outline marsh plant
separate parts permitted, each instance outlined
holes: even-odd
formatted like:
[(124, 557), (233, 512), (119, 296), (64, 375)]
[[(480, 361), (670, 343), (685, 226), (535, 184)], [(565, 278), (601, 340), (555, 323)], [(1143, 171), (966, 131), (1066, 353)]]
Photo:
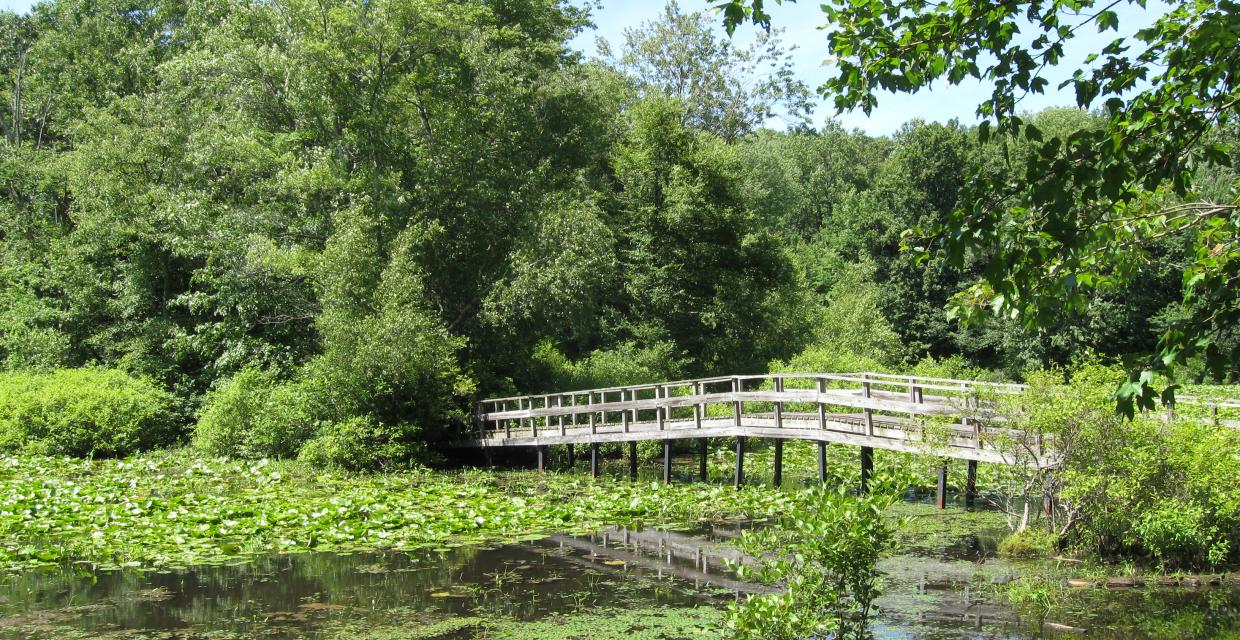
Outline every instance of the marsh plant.
[(1016, 464), (1008, 465), (990, 497), (1007, 515), (1014, 534), (1031, 539), (1049, 535), (1052, 547), (1073, 547), (1105, 557), (1138, 558), (1156, 563), (1165, 570), (1219, 568), (1235, 563), (1240, 542), (1240, 430), (1224, 428), (1189, 415), (1192, 405), (1175, 414), (1138, 414), (1129, 419), (1115, 410), (1115, 396), (1109, 383), (1121, 372), (1087, 358), (1069, 368), (1049, 368), (1027, 374), (1028, 389), (1000, 404), (999, 411), (1009, 426), (992, 444)]
[(782, 586), (783, 592), (753, 596), (730, 607), (727, 623), (728, 634), (740, 640), (800, 640), (811, 637), (868, 638), (868, 624), (875, 598), (881, 593), (881, 576), (875, 567), (881, 555), (889, 548), (899, 521), (884, 516), (884, 511), (897, 499), (904, 484), (889, 476), (878, 479), (869, 495), (852, 495), (844, 488), (817, 487), (801, 493), (788, 513), (773, 527), (744, 533), (739, 546), (758, 561), (758, 565), (735, 567), (739, 575)]

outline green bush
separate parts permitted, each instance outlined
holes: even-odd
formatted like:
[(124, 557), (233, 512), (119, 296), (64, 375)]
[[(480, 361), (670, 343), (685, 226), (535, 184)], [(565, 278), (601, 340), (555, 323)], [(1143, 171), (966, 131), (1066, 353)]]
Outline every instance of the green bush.
[(730, 605), (727, 625), (731, 636), (740, 640), (798, 640), (811, 637), (865, 637), (874, 600), (881, 594), (881, 581), (876, 566), (900, 523), (885, 516), (884, 512), (902, 493), (906, 477), (879, 473), (869, 494), (854, 497), (845, 486), (834, 489), (819, 486), (798, 494), (781, 519), (769, 528), (742, 533), (738, 546), (750, 556), (761, 559), (756, 568), (745, 565), (736, 567), (739, 577), (753, 577), (766, 584), (781, 584), (784, 592), (756, 595)]
[(355, 417), (340, 422), (327, 424), (320, 428), (319, 433), (302, 447), (298, 458), (315, 465), (338, 468), (352, 471), (385, 468), (426, 457), (426, 448), (419, 440), (419, 429), (411, 425), (383, 425), (368, 417)]
[(1055, 549), (1056, 543), (1055, 535), (1036, 529), (1029, 528), (1011, 534), (1000, 543), (997, 550), (1000, 556), (1015, 558), (1036, 558), (1049, 556)]
[(671, 342), (657, 342), (647, 347), (641, 347), (632, 342), (622, 343), (611, 349), (594, 351), (584, 358), (575, 362), (568, 359), (549, 341), (543, 341), (535, 348), (532, 359), (547, 388), (557, 390), (588, 389), (673, 380), (678, 378), (686, 361), (677, 355), (675, 347)]
[(313, 436), (317, 427), (312, 390), (304, 383), (281, 381), (277, 372), (250, 368), (240, 372), (209, 396), (199, 417), (194, 439), (194, 445), (212, 454), (242, 457), (295, 457), (303, 443)]
[[(1240, 431), (1183, 416), (1168, 421), (1165, 415), (1138, 415), (1131, 421), (1115, 411), (1114, 391), (1116, 381), (1124, 379), (1124, 371), (1083, 361), (1071, 368), (1028, 373), (1029, 391), (1012, 397), (1003, 411), (1017, 429), (1047, 437), (1056, 454), (1042, 460), (1058, 468), (1053, 474), (1039, 470), (1044, 478), (1017, 484), (1018, 493), (1040, 494), (1047, 489), (1057, 492), (1056, 511), (1047, 526), (1065, 534), (1067, 543), (1106, 556), (1133, 556), (1150, 558), (1165, 566), (1194, 569), (1234, 562), (1240, 535)], [(1028, 443), (995, 444), (1011, 453)]]
[(123, 456), (140, 450), (172, 443), (178, 434), (179, 421), (173, 408), (173, 397), (150, 381), (133, 377), (122, 371), (86, 368), (57, 370), (49, 373), (0, 373), (0, 450), (42, 455), (101, 456)]
[(849, 373), (872, 372), (885, 372), (889, 369), (871, 355), (857, 354), (833, 344), (815, 344), (809, 346), (803, 351), (786, 362), (776, 361), (769, 364), (772, 373)]

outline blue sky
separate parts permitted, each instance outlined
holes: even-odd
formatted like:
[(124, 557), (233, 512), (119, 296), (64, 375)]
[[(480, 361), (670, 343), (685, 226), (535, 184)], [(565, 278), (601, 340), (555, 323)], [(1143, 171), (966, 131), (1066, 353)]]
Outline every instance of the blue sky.
[[(879, 105), (869, 117), (860, 112), (843, 114), (837, 117), (847, 128), (858, 128), (875, 135), (889, 134), (913, 118), (942, 122), (955, 118), (968, 123), (976, 121), (974, 111), (988, 92), (979, 82), (950, 87), (944, 83), (913, 95), (888, 95), (880, 97)], [(830, 75), (831, 69), (823, 65), (826, 53), (824, 33), (817, 28), (824, 22), (818, 0), (805, 0), (800, 3), (769, 4), (774, 26), (784, 30), (783, 42), (797, 47), (795, 57), (798, 75), (812, 88), (820, 86)], [(603, 0), (602, 7), (594, 10), (596, 29), (580, 34), (572, 44), (590, 56), (594, 53), (596, 38), (602, 36), (615, 45), (623, 43), (623, 31), (659, 16), (666, 0)], [(1034, 111), (1050, 106), (1073, 105), (1071, 90), (1059, 91), (1055, 88), (1060, 80), (1069, 77), (1089, 53), (1098, 50), (1117, 36), (1113, 31), (1098, 35), (1094, 29), (1083, 29), (1067, 48), (1065, 61), (1050, 78), (1051, 82), (1046, 94), (1030, 96), (1022, 103), (1023, 110)], [(1134, 4), (1123, 3), (1116, 8), (1120, 16), (1121, 35), (1128, 35), (1149, 24), (1168, 7), (1155, 0), (1144, 10)], [(27, 11), (33, 0), (0, 0), (0, 10)], [(682, 10), (707, 9), (712, 3), (705, 0), (681, 0)], [(745, 26), (737, 30), (736, 39), (743, 44), (752, 39), (755, 27)], [(834, 115), (834, 109), (824, 102), (819, 108), (815, 117), (818, 122)], [(719, 33), (724, 34), (719, 22), (714, 20)], [(572, 0), (580, 5), (589, 0)]]
[[(976, 122), (975, 109), (990, 92), (985, 86), (976, 82), (950, 86), (944, 82), (915, 94), (887, 94), (879, 97), (879, 106), (868, 117), (862, 112), (840, 114), (837, 118), (846, 128), (859, 128), (873, 135), (886, 135), (898, 130), (903, 123), (916, 118), (942, 122), (955, 118), (967, 123)], [(1069, 78), (1090, 52), (1096, 52), (1117, 37), (1127, 36), (1149, 25), (1168, 8), (1166, 4), (1153, 0), (1145, 10), (1133, 4), (1123, 3), (1115, 8), (1119, 15), (1120, 31), (1100, 34), (1091, 28), (1081, 29), (1066, 49), (1065, 62), (1047, 76), (1051, 83), (1045, 94), (1028, 96), (1020, 105), (1023, 110), (1036, 111), (1049, 106), (1072, 106), (1076, 102), (1071, 89), (1056, 90), (1059, 81)], [(826, 38), (819, 28), (825, 21), (818, 0), (803, 0), (799, 3), (767, 4), (774, 28), (785, 30), (782, 39), (786, 45), (795, 45), (797, 49), (794, 55), (798, 75), (813, 89), (822, 85), (831, 74), (831, 69), (822, 63), (827, 56)], [(594, 11), (597, 29), (579, 35), (573, 44), (590, 55), (594, 52), (596, 37), (604, 37), (614, 46), (623, 42), (623, 31), (658, 17), (667, 0), (603, 0), (603, 7)], [(713, 3), (701, 0), (680, 0), (682, 11), (709, 8)], [(833, 106), (823, 100), (814, 117), (819, 122), (835, 115)], [(743, 45), (751, 39), (757, 27), (747, 26), (738, 29), (734, 37)], [(724, 33), (719, 21), (714, 20), (720, 35)]]

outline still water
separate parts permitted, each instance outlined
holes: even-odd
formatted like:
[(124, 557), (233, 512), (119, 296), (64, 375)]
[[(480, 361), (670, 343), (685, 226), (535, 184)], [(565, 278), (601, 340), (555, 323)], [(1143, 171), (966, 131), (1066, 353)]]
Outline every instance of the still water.
[[(728, 542), (745, 525), (731, 524), (690, 531), (612, 529), (592, 536), (559, 536), (496, 547), (469, 547), (412, 553), (305, 554), (262, 558), (233, 566), (202, 567), (170, 573), (119, 571), (39, 571), (12, 577), (0, 587), (0, 638), (236, 638), (487, 639), (714, 638), (728, 603), (765, 587), (735, 579), (726, 565), (742, 559)], [(879, 638), (1030, 638), (1085, 631), (1092, 638), (1240, 638), (1240, 591), (1226, 588), (1097, 590), (1076, 592), (1043, 621), (1022, 620), (996, 596), (996, 585), (1015, 578), (1023, 569), (995, 558), (992, 552), (1001, 532), (977, 532), (929, 541), (881, 564), (888, 583), (873, 630)]]

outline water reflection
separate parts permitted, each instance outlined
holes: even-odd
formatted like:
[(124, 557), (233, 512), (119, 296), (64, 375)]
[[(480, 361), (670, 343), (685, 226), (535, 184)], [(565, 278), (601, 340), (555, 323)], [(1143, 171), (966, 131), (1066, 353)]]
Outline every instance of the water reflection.
[[(586, 536), (552, 536), (541, 540), (492, 548), (477, 547), (413, 553), (308, 554), (266, 557), (234, 566), (194, 568), (171, 573), (97, 572), (83, 569), (33, 572), (10, 578), (0, 589), (0, 638), (171, 638), (292, 637), (481, 638), (467, 627), (450, 627), (441, 635), (426, 635), (434, 622), (470, 619), (524, 621), (618, 609), (688, 610), (699, 606), (717, 610), (744, 594), (763, 592), (767, 587), (735, 579), (725, 564), (745, 561), (729, 543), (747, 525), (735, 524), (694, 531), (613, 528)], [(876, 635), (891, 638), (1037, 637), (1063, 627), (1088, 628), (1092, 637), (1222, 638), (1239, 631), (1240, 590), (1084, 591), (1065, 603), (1049, 627), (1025, 624), (996, 598), (994, 585), (1012, 579), (1020, 570), (993, 557), (998, 534), (984, 531), (963, 535), (881, 563), (890, 587), (879, 603)]]

